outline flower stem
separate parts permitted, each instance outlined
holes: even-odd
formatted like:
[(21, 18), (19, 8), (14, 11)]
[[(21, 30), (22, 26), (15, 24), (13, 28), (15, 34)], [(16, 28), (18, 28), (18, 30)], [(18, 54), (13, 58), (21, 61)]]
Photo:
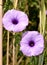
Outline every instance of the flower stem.
[(7, 31), (7, 65), (9, 65), (9, 31)]
[(18, 0), (14, 0), (13, 3), (14, 9), (18, 8), (17, 7)]
[[(13, 39), (13, 65), (15, 65), (15, 45), (14, 47), (15, 40), (15, 36)], [(15, 33), (12, 34), (15, 35)]]
[(44, 57), (44, 51), (43, 54), (42, 53), (39, 57), (39, 64), (37, 65), (43, 65)]
[[(41, 33), (44, 37), (45, 26), (46, 20), (45, 8), (45, 5), (44, 0), (41, 0), (41, 2), (40, 9), (41, 7), (40, 12), (40, 35)], [(44, 57), (44, 51), (39, 57), (39, 61), (38, 65), (43, 65)]]
[(0, 65), (2, 65), (2, 0), (0, 0)]
[(40, 11), (40, 33), (44, 36), (45, 27), (46, 19), (45, 7), (45, 5), (44, 0), (41, 0)]

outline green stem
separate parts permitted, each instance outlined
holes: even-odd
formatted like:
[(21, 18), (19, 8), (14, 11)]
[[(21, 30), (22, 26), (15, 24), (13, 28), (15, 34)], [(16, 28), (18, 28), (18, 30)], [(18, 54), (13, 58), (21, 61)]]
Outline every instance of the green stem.
[(43, 54), (42, 53), (39, 57), (39, 64), (37, 65), (43, 65), (44, 57), (44, 51)]
[(41, 0), (41, 7), (40, 5), (41, 9), (40, 8), (41, 12), (41, 17), (40, 15), (41, 19), (40, 17), (41, 24), (40, 22), (42, 30), (41, 34), (44, 36), (45, 27), (46, 17), (45, 9), (45, 5), (44, 0)]
[(37, 65), (37, 57), (34, 57), (34, 64)]
[[(44, 0), (41, 0), (41, 5), (40, 9), (41, 7), (40, 12), (40, 35), (41, 33), (44, 37), (45, 25), (46, 21), (45, 23), (46, 19), (45, 9), (45, 5)], [(38, 65), (43, 65), (44, 57), (44, 51), (39, 57), (39, 61)]]

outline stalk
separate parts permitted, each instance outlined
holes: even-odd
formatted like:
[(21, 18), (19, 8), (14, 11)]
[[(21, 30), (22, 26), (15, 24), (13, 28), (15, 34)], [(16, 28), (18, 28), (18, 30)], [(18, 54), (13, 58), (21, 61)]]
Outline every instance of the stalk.
[(0, 0), (0, 65), (2, 65), (2, 0)]
[[(40, 35), (41, 33), (44, 37), (45, 29), (46, 18), (45, 9), (45, 5), (44, 0), (41, 0), (41, 1), (40, 5), (41, 3), (40, 8), (41, 8), (40, 11)], [(43, 65), (44, 57), (44, 52), (39, 56), (39, 60), (38, 65)]]

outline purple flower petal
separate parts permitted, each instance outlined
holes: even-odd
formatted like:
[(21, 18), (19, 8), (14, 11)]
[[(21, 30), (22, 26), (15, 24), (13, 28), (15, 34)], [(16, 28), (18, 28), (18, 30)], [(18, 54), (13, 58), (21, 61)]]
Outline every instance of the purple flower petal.
[[(24, 36), (23, 36), (21, 41), (20, 44), (20, 49), (24, 55), (29, 56), (34, 56), (38, 55), (42, 53), (44, 49), (44, 39), (42, 35), (36, 31), (29, 31), (25, 34), (24, 32)], [(30, 43), (30, 41), (31, 41), (31, 42)]]
[(8, 10), (3, 17), (3, 25), (6, 30), (15, 32), (19, 32), (24, 30), (28, 24), (28, 17), (24, 12), (12, 9), (13, 10)]

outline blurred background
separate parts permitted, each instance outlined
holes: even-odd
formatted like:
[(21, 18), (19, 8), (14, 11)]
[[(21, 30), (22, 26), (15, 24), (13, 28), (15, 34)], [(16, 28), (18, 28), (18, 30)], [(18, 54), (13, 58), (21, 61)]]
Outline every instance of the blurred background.
[[(20, 52), (19, 48), (20, 47), (19, 44), (21, 39), (22, 33), (29, 30), (29, 31), (36, 30), (34, 31), (39, 31), (39, 18), (40, 4), (40, 0), (18, 0), (17, 10), (20, 10), (25, 12), (28, 16), (29, 20), (29, 24), (26, 29), (22, 32), (18, 33), (15, 34), (15, 40), (16, 38), (15, 44), (15, 48), (17, 48), (18, 52), (14, 52), (17, 53), (18, 58), (17, 56), (17, 62), (20, 58), (21, 57), (24, 55)], [(7, 32), (3, 27), (3, 65), (6, 65), (6, 56), (7, 52), (6, 54), (7, 50)], [(13, 8), (13, 0), (3, 0), (3, 14), (4, 16), (5, 12), (9, 11), (8, 10)], [(47, 16), (46, 14), (46, 19), (45, 32), (45, 50), (44, 48), (45, 53), (44, 56), (44, 60), (43, 65), (47, 65)], [(9, 48), (10, 46), (9, 55), (9, 65), (12, 65), (12, 50), (13, 48), (12, 43), (13, 35), (11, 31), (9, 34), (10, 37), (9, 38), (10, 41), (8, 42), (10, 43)], [(30, 58), (27, 65), (38, 65), (38, 56), (34, 57), (30, 57)], [(27, 58), (25, 55), (22, 59), (22, 61), (18, 64), (21, 65), (25, 65), (25, 63)], [(45, 0), (45, 5), (47, 11), (47, 0)], [(16, 47), (17, 45), (18, 47)]]

